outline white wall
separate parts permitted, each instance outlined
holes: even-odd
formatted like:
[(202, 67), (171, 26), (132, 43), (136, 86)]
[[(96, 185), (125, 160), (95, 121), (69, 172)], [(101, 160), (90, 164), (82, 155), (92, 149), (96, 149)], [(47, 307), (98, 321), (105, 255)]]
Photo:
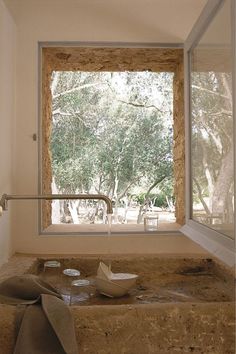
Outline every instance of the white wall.
[[(13, 14), (17, 25), (17, 95), (16, 110), (17, 114), (16, 131), (16, 145), (14, 150), (16, 178), (14, 185), (14, 194), (38, 194), (38, 144), (32, 140), (33, 133), (38, 132), (38, 56), (37, 47), (39, 41), (96, 41), (151, 42), (181, 42), (191, 28), (190, 23), (195, 21), (206, 0), (184, 0), (185, 12), (178, 8), (172, 12), (173, 21), (168, 21), (168, 26), (163, 18), (166, 14), (170, 19), (170, 3), (177, 4), (174, 0), (162, 1), (163, 13), (154, 8), (156, 1), (149, 1), (150, 7), (145, 6), (146, 12), (139, 6), (145, 2), (109, 1), (98, 0), (94, 1), (56, 0), (5, 0)], [(37, 203), (33, 202), (10, 201), (8, 209), (13, 211), (13, 238), (14, 252), (39, 253), (101, 253), (106, 252), (107, 243), (105, 238), (95, 237), (88, 237), (38, 236)], [(132, 236), (128, 237), (121, 236), (111, 239), (111, 251), (121, 253), (162, 252), (169, 253), (174, 251), (183, 253), (188, 252), (193, 253), (202, 251), (197, 245), (183, 236), (177, 238), (165, 236), (157, 239), (145, 236), (141, 237)], [(148, 10), (149, 21), (145, 18)], [(129, 9), (126, 4), (132, 5)], [(166, 30), (162, 29), (165, 24)]]
[[(15, 25), (11, 17), (2, 0), (0, 0), (0, 194), (5, 193), (3, 192), (11, 193), (12, 189), (12, 174), (13, 158), (14, 134), (14, 116), (15, 94)], [(11, 252), (11, 210), (0, 217), (0, 265), (7, 260)]]

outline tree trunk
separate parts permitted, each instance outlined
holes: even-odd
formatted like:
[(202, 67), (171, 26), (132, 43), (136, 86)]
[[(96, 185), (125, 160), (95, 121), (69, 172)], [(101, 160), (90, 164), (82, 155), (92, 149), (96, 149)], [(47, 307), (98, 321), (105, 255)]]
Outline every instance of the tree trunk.
[(209, 209), (203, 197), (201, 188), (196, 178), (193, 178), (193, 180), (197, 188), (198, 193), (198, 197), (200, 200), (203, 206), (205, 211), (206, 211), (207, 215), (210, 215), (211, 211), (210, 210), (212, 209)]
[[(53, 200), (51, 203), (52, 212), (51, 216), (52, 220), (52, 224), (60, 224), (61, 221), (61, 215), (60, 200)], [(58, 190), (56, 185), (54, 177), (53, 177), (51, 186), (52, 190), (52, 194), (58, 194)], [(62, 215), (63, 218), (65, 216), (63, 215)]]
[(223, 216), (227, 207), (228, 194), (231, 186), (233, 182), (234, 167), (233, 164), (233, 148), (232, 146), (230, 150), (228, 153), (222, 160), (221, 167), (215, 185), (212, 201), (212, 213), (215, 214), (219, 214)]
[(68, 204), (68, 206), (73, 222), (73, 224), (80, 224), (80, 222), (78, 216), (77, 205), (78, 207), (78, 201), (74, 201), (70, 200)]
[(114, 212), (113, 216), (114, 214), (114, 219), (113, 219), (115, 224), (118, 223), (118, 195), (117, 191), (118, 191), (119, 180), (117, 176), (117, 175), (116, 173), (115, 180), (114, 192), (113, 196), (115, 200)]
[(209, 201), (209, 205), (207, 206), (203, 199), (199, 188), (200, 187), (197, 183), (195, 178), (195, 181), (196, 185), (197, 185), (199, 197), (207, 213), (209, 214), (212, 209), (212, 199), (214, 191), (214, 179), (210, 170), (209, 165), (207, 161), (207, 154), (206, 149), (203, 142), (202, 146), (203, 152), (203, 164), (205, 172), (205, 175), (208, 183)]
[(160, 182), (166, 178), (166, 176), (164, 176), (154, 182), (149, 188), (145, 196), (145, 198), (143, 203), (140, 207), (139, 210), (138, 219), (137, 217), (137, 222), (139, 225), (142, 221), (142, 219), (144, 212), (144, 207), (147, 206), (147, 205), (149, 198), (150, 193)]

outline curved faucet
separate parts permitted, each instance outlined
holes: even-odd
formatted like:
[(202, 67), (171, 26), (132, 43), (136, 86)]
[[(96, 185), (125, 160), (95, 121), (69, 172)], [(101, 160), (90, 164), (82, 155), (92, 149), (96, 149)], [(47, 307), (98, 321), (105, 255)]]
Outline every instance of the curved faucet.
[(11, 200), (64, 200), (81, 199), (85, 200), (89, 199), (102, 200), (106, 203), (107, 209), (107, 214), (112, 214), (113, 212), (112, 203), (111, 199), (107, 196), (103, 194), (64, 194), (32, 195), (11, 195), (3, 194), (0, 201), (0, 206), (1, 206), (3, 210), (7, 210), (8, 206), (8, 201)]

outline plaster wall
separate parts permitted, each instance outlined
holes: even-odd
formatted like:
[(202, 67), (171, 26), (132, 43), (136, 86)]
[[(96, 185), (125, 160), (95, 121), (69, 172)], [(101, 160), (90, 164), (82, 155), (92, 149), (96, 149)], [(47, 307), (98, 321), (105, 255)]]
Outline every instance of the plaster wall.
[[(0, 0), (0, 79), (0, 158), (0, 193), (11, 193), (13, 180), (12, 179), (13, 152), (14, 142), (14, 115), (15, 93), (15, 25), (10, 14), (2, 0)], [(11, 253), (11, 210), (7, 213), (4, 213), (2, 217), (0, 217), (0, 265), (5, 262), (6, 262)]]
[[(16, 141), (14, 150), (15, 164), (15, 171), (14, 194), (38, 194), (38, 143), (33, 141), (32, 135), (38, 132), (38, 42), (46, 41), (95, 41), (102, 42), (106, 41), (121, 42), (149, 42), (176, 43), (183, 42), (206, 1), (193, 1), (189, 7), (189, 0), (183, 3), (188, 7), (183, 11), (174, 12), (168, 16), (176, 17), (177, 21), (168, 21), (171, 30), (159, 27), (156, 14), (160, 17), (160, 24), (164, 24), (160, 11), (154, 14), (148, 6), (149, 21), (143, 22), (142, 11), (139, 1), (131, 10), (127, 9), (125, 0), (118, 3), (113, 1), (105, 7), (104, 1), (87, 2), (67, 1), (45, 1), (25, 0), (19, 1), (5, 0), (15, 19), (17, 26), (17, 63), (16, 110), (17, 114), (16, 129)], [(38, 236), (37, 201), (10, 201), (9, 208), (13, 213), (13, 252), (40, 253), (106, 253), (106, 239), (97, 236), (81, 237), (55, 236)], [(118, 253), (151, 253), (160, 252), (195, 253), (202, 252), (201, 248), (183, 236), (175, 236), (149, 237), (145, 236), (117, 236), (111, 239), (111, 252)], [(168, 14), (165, 0), (162, 14)], [(192, 6), (197, 6), (194, 13)], [(154, 6), (154, 2), (150, 2), (150, 6)]]

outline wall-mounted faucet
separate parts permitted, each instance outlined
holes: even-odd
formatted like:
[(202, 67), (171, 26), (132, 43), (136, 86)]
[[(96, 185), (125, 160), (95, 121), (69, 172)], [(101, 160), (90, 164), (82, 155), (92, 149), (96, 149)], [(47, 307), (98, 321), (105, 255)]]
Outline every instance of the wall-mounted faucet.
[[(0, 201), (0, 209), (2, 208), (3, 211), (7, 210), (8, 206), (8, 201), (11, 200), (74, 200), (79, 199), (88, 200), (86, 199), (102, 200), (106, 203), (107, 209), (107, 214), (112, 214), (113, 212), (112, 203), (111, 199), (107, 196), (102, 194), (60, 194), (38, 195), (11, 195), (3, 194)], [(1, 214), (1, 209), (0, 211), (0, 216)]]

